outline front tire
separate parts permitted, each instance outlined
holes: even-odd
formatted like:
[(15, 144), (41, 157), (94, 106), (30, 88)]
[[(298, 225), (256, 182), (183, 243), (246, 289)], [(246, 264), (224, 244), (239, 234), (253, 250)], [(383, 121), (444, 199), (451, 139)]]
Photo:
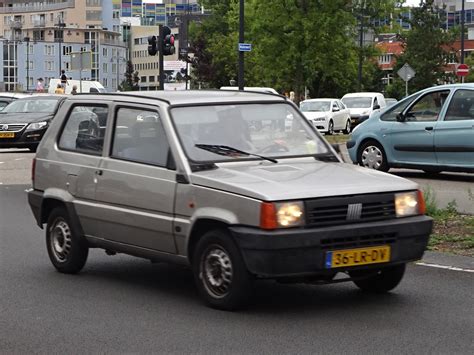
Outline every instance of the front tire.
[(364, 143), (360, 148), (358, 152), (358, 161), (359, 165), (369, 168), (381, 171), (387, 172), (390, 168), (388, 164), (385, 152), (382, 146), (377, 142), (372, 140)]
[[(366, 278), (357, 279), (353, 281), (362, 291), (372, 293), (385, 293), (390, 291), (394, 289), (401, 281), (404, 275), (406, 266), (405, 264), (401, 264), (380, 269), (374, 274)], [(356, 271), (350, 272), (350, 277), (362, 277), (370, 271), (362, 270), (364, 271)]]
[(88, 255), (89, 248), (85, 240), (79, 234), (72, 225), (67, 210), (63, 207), (56, 207), (51, 213), (48, 219), (46, 231), (46, 240), (48, 255), (53, 265), (59, 272), (71, 274), (78, 273), (85, 265)]
[(334, 124), (332, 120), (331, 120), (328, 125), (328, 128), (327, 135), (333, 135), (334, 133)]
[(253, 287), (253, 282), (250, 275), (247, 270), (240, 252), (233, 241), (229, 232), (224, 229), (217, 229), (206, 232), (198, 242), (194, 251), (192, 263), (195, 282), (200, 295), (205, 302), (213, 308), (224, 310), (234, 310), (240, 308), (248, 303), (252, 295)]
[(347, 120), (345, 129), (344, 129), (343, 133), (346, 134), (350, 134), (351, 130), (351, 121), (349, 120)]

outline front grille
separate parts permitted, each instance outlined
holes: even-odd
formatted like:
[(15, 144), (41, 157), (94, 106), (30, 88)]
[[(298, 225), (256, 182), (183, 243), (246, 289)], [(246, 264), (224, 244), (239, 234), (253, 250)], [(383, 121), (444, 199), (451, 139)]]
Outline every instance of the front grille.
[(26, 127), (26, 124), (10, 124), (0, 123), (0, 132), (18, 132), (22, 130)]
[(306, 226), (326, 226), (375, 221), (396, 218), (395, 212), (394, 193), (387, 193), (383, 194), (379, 194), (361, 195), (323, 198), (305, 201), (306, 221)]
[(321, 240), (321, 250), (328, 250), (349, 249), (370, 246), (374, 246), (389, 245), (395, 243), (396, 239), (394, 234), (382, 234), (378, 235), (374, 235), (353, 237), (339, 238), (327, 238)]

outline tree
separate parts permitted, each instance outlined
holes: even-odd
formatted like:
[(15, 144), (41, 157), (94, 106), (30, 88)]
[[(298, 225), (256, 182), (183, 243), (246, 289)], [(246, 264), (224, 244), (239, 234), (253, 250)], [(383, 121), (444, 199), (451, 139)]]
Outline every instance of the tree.
[(139, 80), (138, 76), (138, 72), (134, 71), (133, 63), (129, 60), (126, 65), (125, 78), (120, 85), (119, 88), (120, 91), (128, 91), (137, 90), (138, 88), (138, 84)]
[(438, 6), (434, 4), (434, 0), (426, 0), (421, 5), (421, 7), (412, 9), (412, 18), (408, 21), (411, 25), (411, 30), (401, 37), (403, 44), (404, 52), (398, 59), (393, 72), (397, 72), (406, 62), (415, 70), (416, 75), (409, 83), (410, 92), (414, 92), (439, 83), (450, 82), (450, 76), (446, 74), (444, 68), (446, 64), (446, 59), (450, 51), (455, 38), (455, 32), (445, 31), (441, 28), (445, 18), (445, 12)]

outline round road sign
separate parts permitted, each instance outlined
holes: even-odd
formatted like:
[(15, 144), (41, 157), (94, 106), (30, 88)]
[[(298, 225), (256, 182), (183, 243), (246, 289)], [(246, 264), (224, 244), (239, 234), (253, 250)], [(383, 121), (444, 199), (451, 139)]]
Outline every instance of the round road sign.
[(469, 73), (469, 66), (465, 64), (459, 64), (457, 67), (456, 71), (456, 75), (461, 76), (467, 76)]

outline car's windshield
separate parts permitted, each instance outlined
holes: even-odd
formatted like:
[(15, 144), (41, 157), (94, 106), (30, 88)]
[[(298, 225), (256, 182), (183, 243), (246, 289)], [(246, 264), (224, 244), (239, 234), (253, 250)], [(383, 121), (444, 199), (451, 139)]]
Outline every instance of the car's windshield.
[(309, 102), (311, 101), (307, 101), (305, 102), (301, 102), (300, 106), (300, 110), (303, 112), (325, 112), (330, 111), (330, 101), (315, 101)]
[(331, 154), (323, 140), (312, 129), (309, 125), (293, 107), (285, 103), (266, 104), (212, 105), (205, 106), (172, 108), (171, 114), (181, 142), (188, 157), (194, 162), (214, 162), (247, 159), (260, 159), (251, 155), (244, 155), (227, 148), (232, 148), (248, 153), (261, 155), (270, 158), (281, 158), (293, 156), (313, 156)]
[(348, 97), (342, 99), (343, 103), (349, 108), (370, 108), (372, 105), (372, 98), (370, 97)]
[(56, 107), (59, 100), (51, 99), (20, 99), (15, 101), (14, 101), (7, 105), (1, 112), (4, 113), (54, 113)]

